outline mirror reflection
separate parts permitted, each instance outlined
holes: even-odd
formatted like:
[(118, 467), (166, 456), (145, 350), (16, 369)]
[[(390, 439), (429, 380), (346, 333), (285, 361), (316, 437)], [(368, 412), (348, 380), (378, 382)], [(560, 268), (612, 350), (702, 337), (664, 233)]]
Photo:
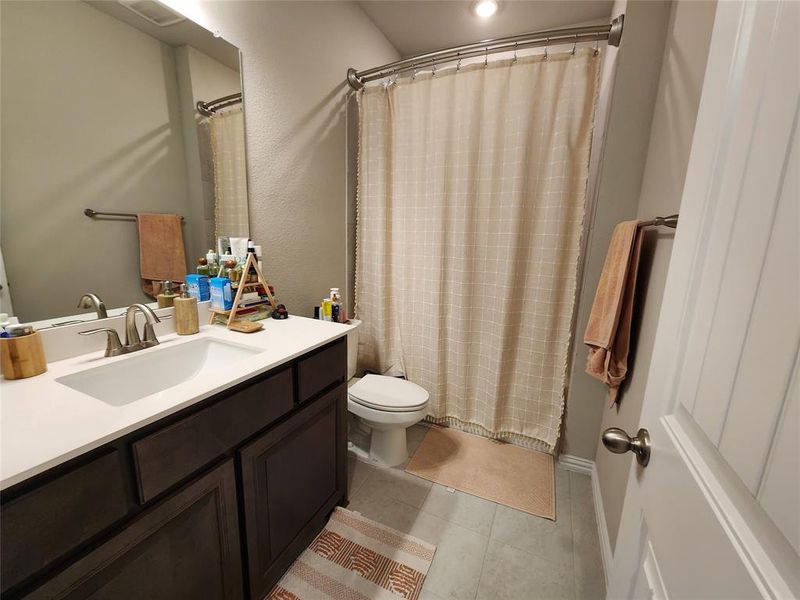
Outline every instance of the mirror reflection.
[(93, 318), (137, 302), (154, 302), (166, 279), (179, 284), (187, 273), (195, 272), (198, 258), (217, 248), (218, 236), (247, 239), (249, 230), (239, 49), (157, 3), (65, 0), (49, 2), (3, 1), (0, 5), (1, 48), (0, 215), (0, 310), (25, 322), (49, 319), (57, 324), (72, 319)]

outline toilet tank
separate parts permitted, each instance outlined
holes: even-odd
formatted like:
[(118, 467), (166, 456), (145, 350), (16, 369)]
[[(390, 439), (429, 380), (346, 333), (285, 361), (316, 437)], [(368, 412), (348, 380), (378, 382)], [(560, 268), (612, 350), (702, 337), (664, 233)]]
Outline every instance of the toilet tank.
[(360, 320), (350, 320), (349, 324), (351, 327), (347, 334), (347, 352), (348, 356), (347, 361), (347, 377), (348, 381), (356, 374), (358, 351), (358, 341), (359, 329), (362, 323)]

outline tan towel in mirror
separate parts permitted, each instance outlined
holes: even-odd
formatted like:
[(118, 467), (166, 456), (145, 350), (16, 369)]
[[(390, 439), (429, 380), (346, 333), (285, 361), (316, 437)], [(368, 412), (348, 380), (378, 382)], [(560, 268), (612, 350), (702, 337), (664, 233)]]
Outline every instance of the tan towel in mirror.
[(639, 221), (627, 221), (618, 224), (614, 230), (596, 292), (583, 341), (590, 347), (585, 372), (609, 386), (608, 400), (611, 406), (616, 401), (619, 388), (627, 373), (627, 363), (637, 275), (642, 243), (642, 231), (638, 226)]
[(172, 214), (162, 214), (140, 213), (137, 217), (139, 235), (140, 255), (140, 269), (143, 289), (146, 294), (154, 298), (161, 288), (160, 282), (167, 280), (174, 282), (184, 282), (186, 274), (186, 262), (182, 230), (182, 221), (181, 216)]

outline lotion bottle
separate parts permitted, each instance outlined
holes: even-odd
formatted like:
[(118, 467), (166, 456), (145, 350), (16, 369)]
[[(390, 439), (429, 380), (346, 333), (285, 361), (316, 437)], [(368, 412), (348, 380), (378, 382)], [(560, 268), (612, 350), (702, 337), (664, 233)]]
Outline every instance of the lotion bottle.
[(159, 308), (163, 308), (172, 307), (174, 300), (178, 296), (172, 290), (172, 281), (165, 281), (162, 286), (162, 290), (157, 296), (157, 302)]
[(199, 333), (199, 322), (197, 304), (197, 299), (189, 296), (186, 283), (180, 285), (181, 296), (174, 299), (174, 308), (176, 331), (179, 335), (190, 335)]

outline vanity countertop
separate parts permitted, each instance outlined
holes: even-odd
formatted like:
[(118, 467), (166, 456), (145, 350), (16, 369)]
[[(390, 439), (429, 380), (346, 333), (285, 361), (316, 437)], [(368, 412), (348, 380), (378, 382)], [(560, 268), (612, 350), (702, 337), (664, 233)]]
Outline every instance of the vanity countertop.
[[(125, 356), (107, 358), (97, 352), (50, 363), (46, 373), (34, 378), (0, 382), (0, 489), (4, 489), (222, 391), (345, 335), (352, 326), (294, 316), (282, 321), (269, 319), (264, 322), (264, 330), (251, 334), (236, 333), (219, 326), (202, 326), (200, 334), (188, 336), (163, 335), (158, 346)], [(223, 377), (218, 374), (200, 374), (190, 380), (169, 389), (121, 406), (113, 406), (57, 382), (57, 378), (87, 369), (196, 340), (203, 338), (212, 338), (263, 349), (226, 370)]]

